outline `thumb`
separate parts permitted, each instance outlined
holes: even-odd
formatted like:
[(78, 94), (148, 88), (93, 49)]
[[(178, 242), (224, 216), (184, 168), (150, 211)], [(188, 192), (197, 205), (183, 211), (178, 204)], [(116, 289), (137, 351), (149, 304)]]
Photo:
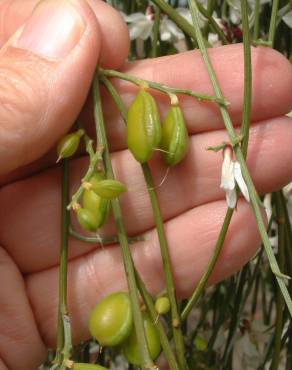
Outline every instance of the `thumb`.
[(30, 163), (48, 151), (55, 143), (69, 128), (75, 120), (85, 101), (99, 56), (101, 41), (101, 33), (95, 14), (84, 0), (44, 0), (39, 3), (25, 23), (0, 50), (0, 174), (4, 174), (23, 165)]

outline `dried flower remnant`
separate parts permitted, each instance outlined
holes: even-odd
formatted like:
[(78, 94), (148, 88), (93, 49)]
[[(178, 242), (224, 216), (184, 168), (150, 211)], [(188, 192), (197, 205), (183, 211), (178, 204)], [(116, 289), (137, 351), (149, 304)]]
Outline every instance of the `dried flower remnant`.
[(247, 187), (242, 175), (240, 163), (237, 161), (233, 161), (233, 151), (230, 146), (226, 146), (223, 151), (223, 159), (221, 175), (221, 182), (220, 187), (225, 191), (227, 204), (229, 208), (235, 208), (237, 200), (236, 185), (237, 184), (248, 203), (250, 199)]

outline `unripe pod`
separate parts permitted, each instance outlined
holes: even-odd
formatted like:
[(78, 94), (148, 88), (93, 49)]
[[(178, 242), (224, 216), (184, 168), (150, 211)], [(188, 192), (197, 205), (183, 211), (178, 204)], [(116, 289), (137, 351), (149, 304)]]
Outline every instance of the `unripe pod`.
[(97, 230), (98, 226), (98, 220), (97, 218), (92, 211), (89, 210), (84, 208), (80, 208), (76, 210), (77, 216), (77, 218), (79, 223), (82, 227), (84, 229), (91, 232), (95, 232)]
[[(158, 332), (155, 326), (148, 315), (144, 314), (143, 316), (145, 332), (148, 347), (151, 359), (154, 360), (157, 358), (161, 351), (161, 346), (159, 337)], [(138, 366), (142, 365), (140, 354), (136, 333), (134, 327), (128, 339), (124, 342), (122, 346), (123, 352), (128, 361), (132, 364)]]
[(102, 366), (96, 364), (78, 363), (74, 363), (72, 369), (77, 370), (108, 370), (108, 369)]
[(89, 329), (92, 336), (103, 346), (115, 346), (120, 344), (126, 340), (132, 331), (133, 323), (131, 304), (128, 293), (122, 292), (118, 292), (110, 295), (103, 299), (94, 309), (91, 314), (89, 324)]
[(159, 112), (155, 100), (149, 93), (142, 89), (138, 94), (128, 111), (127, 120), (127, 139), (128, 147), (137, 161), (141, 163), (147, 162), (151, 157), (155, 149), (158, 148), (161, 138), (161, 126)]
[(97, 228), (101, 227), (106, 221), (109, 214), (110, 206), (110, 202), (106, 199), (102, 198), (96, 194), (93, 190), (89, 190), (85, 189), (83, 195), (83, 208), (88, 210), (90, 211), (94, 214), (96, 218)]
[(119, 181), (110, 179), (105, 179), (107, 180), (101, 180), (93, 184), (91, 183), (92, 187), (91, 187), (94, 192), (101, 197), (107, 199), (112, 199), (117, 197), (122, 194), (122, 193), (127, 191), (127, 189), (125, 185)]
[(96, 171), (97, 172), (94, 172), (90, 178), (90, 180), (89, 181), (92, 186), (96, 185), (98, 182), (105, 179), (105, 174), (104, 172), (100, 172)]
[(170, 302), (168, 297), (158, 297), (155, 303), (155, 309), (158, 314), (162, 315), (168, 313), (170, 310)]
[(165, 151), (164, 156), (166, 162), (170, 167), (180, 162), (185, 156), (187, 152), (189, 145), (189, 140), (188, 133), (182, 111), (179, 106), (172, 106), (166, 118), (163, 123), (162, 129), (162, 133), (161, 148)]
[(67, 158), (72, 156), (77, 150), (80, 142), (80, 138), (83, 136), (84, 132), (85, 131), (81, 129), (76, 132), (65, 135), (59, 142), (57, 147), (58, 161), (63, 158)]

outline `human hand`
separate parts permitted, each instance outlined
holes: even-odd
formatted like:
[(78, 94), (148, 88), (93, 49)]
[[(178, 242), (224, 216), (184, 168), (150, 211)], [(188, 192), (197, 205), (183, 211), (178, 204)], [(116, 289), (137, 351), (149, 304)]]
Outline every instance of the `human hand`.
[[(42, 56), (36, 55), (35, 44), (27, 34), (28, 29), (39, 38), (45, 34), (32, 28), (30, 19), (24, 29), (26, 45), (19, 44), (20, 30), (13, 35), (0, 51), (0, 168), (2, 187), (1, 191), (0, 258), (0, 369), (34, 370), (45, 358), (47, 346), (55, 346), (58, 296), (58, 274), (60, 215), (60, 166), (54, 166), (55, 152), (47, 153), (73, 124), (85, 101), (98, 57), (104, 67), (119, 68), (127, 55), (128, 40), (126, 28), (114, 11), (100, 1), (90, 0), (90, 9), (84, 1), (71, 1), (71, 12), (63, 10), (66, 15), (69, 44), (57, 45), (57, 59), (52, 57), (52, 44), (42, 42)], [(221, 155), (206, 151), (207, 146), (219, 144), (227, 138), (218, 109), (215, 105), (197, 102), (188, 98), (181, 98), (191, 137), (191, 150), (183, 163), (171, 170), (164, 184), (157, 189), (161, 203), (173, 262), (178, 293), (180, 297), (189, 295), (202, 274), (211, 255), (226, 211), (225, 195), (219, 188), (220, 181)], [(291, 141), (292, 131), (290, 119), (284, 116), (291, 108), (292, 73), (290, 64), (279, 54), (269, 49), (253, 49), (253, 125), (251, 132), (248, 164), (258, 190), (263, 193), (276, 190), (291, 180), (289, 165), (292, 155)], [(118, 178), (128, 184), (129, 192), (121, 198), (127, 229), (130, 235), (144, 234), (146, 240), (131, 246), (136, 265), (149, 288), (155, 294), (163, 289), (161, 260), (150, 205), (139, 166), (125, 148), (124, 125), (109, 97), (104, 94), (105, 114), (115, 169)], [(101, 297), (109, 293), (126, 287), (119, 246), (115, 245), (103, 249), (71, 239), (70, 244), (69, 283), (69, 307), (72, 318), (74, 342), (89, 338), (87, 324), (90, 310)], [(212, 87), (198, 51), (180, 55), (126, 64), (124, 68), (126, 72), (174, 86), (212, 94)], [(238, 209), (231, 224), (222, 254), (210, 281), (214, 283), (236, 271), (254, 254), (260, 240), (250, 207), (245, 201), (239, 201)], [(209, 51), (227, 100), (231, 103), (230, 112), (235, 124), (239, 125), (242, 111), (243, 79), (243, 52), (239, 44)], [(1, 0), (0, 5), (0, 16), (3, 21), (0, 37), (4, 42), (25, 21), (37, 1)], [(44, 13), (38, 8), (33, 17), (38, 19), (38, 27), (45, 27), (53, 9), (64, 7), (69, 1), (43, 1)], [(83, 157), (71, 160), (72, 188), (76, 188), (78, 182), (87, 165), (87, 160)], [(134, 88), (123, 82), (116, 83), (125, 103), (129, 105), (135, 94)], [(165, 167), (158, 158), (150, 164), (158, 185), (165, 172)], [(90, 101), (82, 111), (82, 118), (89, 126), (92, 120)], [(53, 24), (59, 43), (66, 32)], [(103, 235), (112, 235), (115, 227), (111, 223), (103, 230)], [(162, 115), (167, 108), (167, 101), (158, 96)], [(75, 20), (73, 5), (83, 18)], [(46, 59), (43, 54), (49, 52), (50, 59)], [(33, 45), (34, 52), (25, 51)], [(65, 20), (60, 17), (63, 26)]]

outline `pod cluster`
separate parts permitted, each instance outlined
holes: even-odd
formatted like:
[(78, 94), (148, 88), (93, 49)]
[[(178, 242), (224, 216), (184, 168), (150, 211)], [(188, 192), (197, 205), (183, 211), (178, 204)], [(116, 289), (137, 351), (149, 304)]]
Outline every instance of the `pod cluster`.
[[(129, 363), (137, 366), (141, 366), (141, 361), (136, 333), (133, 322), (133, 317), (130, 299), (128, 293), (124, 292), (116, 292), (104, 298), (92, 311), (89, 322), (89, 329), (92, 336), (98, 341), (101, 346), (120, 347)], [(160, 339), (155, 325), (147, 312), (143, 312), (143, 316), (145, 332), (147, 342), (150, 355), (153, 360), (157, 358), (161, 351)], [(165, 312), (165, 301), (164, 303), (164, 310)]]
[(145, 163), (150, 160), (155, 150), (160, 150), (163, 152), (165, 161), (168, 166), (173, 166), (180, 162), (186, 155), (189, 145), (189, 139), (184, 117), (181, 108), (176, 104), (172, 105), (162, 125), (157, 105), (153, 96), (142, 88), (129, 108), (127, 118), (127, 143), (129, 149), (137, 161), (141, 163)]
[(84, 184), (85, 189), (82, 198), (82, 207), (76, 209), (77, 217), (80, 226), (84, 229), (91, 232), (96, 232), (106, 221), (108, 217), (110, 209), (110, 200), (115, 198), (128, 190), (122, 182), (116, 180), (106, 179), (104, 172), (95, 172), (91, 177), (88, 183)]
[[(125, 185), (119, 181), (110, 179), (106, 179), (104, 171), (95, 171), (90, 178), (89, 181), (83, 184), (84, 189), (82, 197), (82, 207), (78, 204), (75, 208), (78, 222), (85, 231), (96, 232), (107, 220), (110, 210), (110, 201), (128, 190)], [(57, 148), (58, 160), (71, 157), (75, 154), (79, 146), (81, 137), (85, 134), (83, 129), (79, 129), (78, 131), (65, 135), (60, 141)]]

